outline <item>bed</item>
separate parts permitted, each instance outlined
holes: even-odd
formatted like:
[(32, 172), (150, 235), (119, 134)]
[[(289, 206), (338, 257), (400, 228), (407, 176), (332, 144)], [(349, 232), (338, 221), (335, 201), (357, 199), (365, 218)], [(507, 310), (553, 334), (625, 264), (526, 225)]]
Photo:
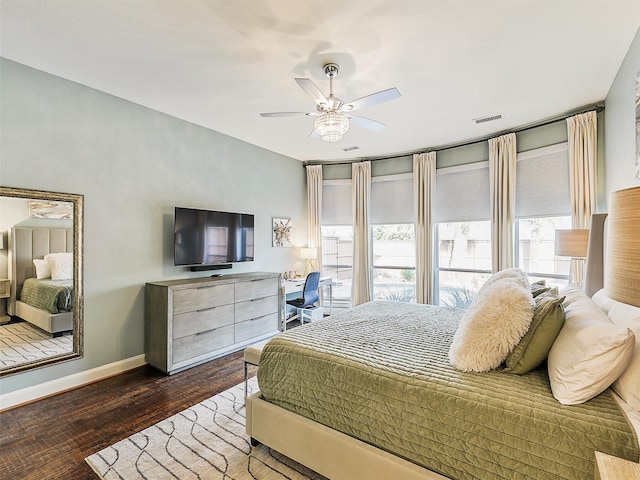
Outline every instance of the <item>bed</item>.
[[(476, 479), (495, 478), (524, 479), (580, 479), (593, 477), (595, 451), (638, 462), (639, 455), (640, 413), (608, 389), (588, 401), (575, 405), (563, 405), (553, 397), (545, 364), (524, 375), (508, 374), (497, 370), (484, 373), (462, 372), (452, 367), (447, 354), (463, 312), (432, 306), (377, 302), (366, 304), (311, 325), (285, 332), (268, 342), (262, 353), (258, 375), (261, 391), (247, 400), (247, 433), (254, 439), (330, 478)], [(599, 291), (597, 277), (602, 287), (602, 267), (592, 262), (598, 233), (592, 230), (588, 272), (589, 288)], [(624, 304), (637, 316), (640, 309)]]
[(52, 281), (48, 280), (37, 280), (33, 261), (43, 259), (45, 255), (55, 253), (73, 253), (73, 229), (69, 228), (14, 227), (11, 232), (10, 257), (11, 289), (8, 307), (8, 312), (52, 334), (59, 334), (63, 332), (73, 330), (73, 296), (73, 280)]

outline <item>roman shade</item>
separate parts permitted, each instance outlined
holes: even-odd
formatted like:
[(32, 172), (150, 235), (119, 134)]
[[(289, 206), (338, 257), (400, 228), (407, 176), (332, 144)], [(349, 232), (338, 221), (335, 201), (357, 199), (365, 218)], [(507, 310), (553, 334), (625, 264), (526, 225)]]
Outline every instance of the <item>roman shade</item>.
[(490, 220), (489, 173), (488, 162), (479, 162), (460, 166), (438, 169), (436, 175), (435, 222), (441, 223), (448, 222)]
[(571, 204), (569, 188), (569, 170), (568, 145), (567, 142), (521, 153), (517, 157), (516, 202), (516, 217), (523, 218), (571, 215)]
[(371, 178), (370, 224), (399, 224), (397, 223), (409, 224), (414, 223), (415, 219), (413, 210), (414, 206), (413, 193), (413, 175), (409, 174), (388, 175)]
[(351, 179), (341, 179), (339, 180), (323, 180), (322, 185), (322, 209), (321, 213), (322, 219), (322, 225), (353, 225), (353, 218), (351, 209), (352, 199), (352, 190)]

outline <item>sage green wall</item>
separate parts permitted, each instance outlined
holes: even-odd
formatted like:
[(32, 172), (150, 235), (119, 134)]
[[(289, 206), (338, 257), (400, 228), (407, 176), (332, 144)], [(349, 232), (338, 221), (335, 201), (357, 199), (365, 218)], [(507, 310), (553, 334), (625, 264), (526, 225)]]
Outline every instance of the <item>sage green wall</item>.
[(605, 100), (605, 158), (606, 180), (606, 197), (613, 191), (640, 185), (640, 180), (635, 175), (636, 149), (636, 134), (636, 119), (635, 92), (637, 79), (640, 74), (640, 29), (639, 29), (619, 70)]
[(0, 379), (0, 391), (6, 393), (144, 353), (143, 329), (144, 325), (143, 293), (145, 282), (200, 275), (172, 266), (173, 206), (183, 206), (255, 213), (256, 262), (235, 265), (232, 271), (285, 271), (297, 263), (297, 248), (272, 248), (270, 231), (272, 216), (292, 217), (294, 227), (294, 244), (306, 244), (306, 199), (305, 172), (301, 162), (69, 81), (2, 59), (0, 63), (0, 184), (7, 186), (84, 194), (85, 358)]
[[(566, 122), (563, 120), (517, 133), (517, 151), (521, 152), (567, 141), (567, 135)], [(488, 141), (480, 141), (459, 147), (445, 149), (437, 151), (437, 168), (442, 168), (489, 160)], [(389, 159), (381, 159), (372, 161), (372, 176), (378, 176), (412, 172), (413, 166), (412, 155), (408, 155)], [(326, 164), (323, 167), (323, 179), (340, 179), (351, 178), (351, 166), (347, 164), (336, 165)], [(426, 146), (424, 151), (428, 151), (430, 147)]]

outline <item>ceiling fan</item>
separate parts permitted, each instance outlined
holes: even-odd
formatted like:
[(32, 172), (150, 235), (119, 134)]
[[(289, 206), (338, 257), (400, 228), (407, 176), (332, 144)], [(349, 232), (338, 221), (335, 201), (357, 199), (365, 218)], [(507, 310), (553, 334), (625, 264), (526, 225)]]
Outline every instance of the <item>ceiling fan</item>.
[(309, 78), (294, 78), (298, 84), (313, 100), (316, 104), (316, 111), (307, 113), (303, 112), (279, 112), (261, 113), (261, 117), (308, 116), (316, 116), (311, 137), (320, 136), (325, 142), (336, 142), (342, 139), (343, 135), (349, 130), (350, 124), (373, 131), (379, 131), (385, 128), (384, 124), (370, 119), (349, 114), (350, 112), (356, 110), (372, 106), (399, 98), (400, 94), (396, 87), (377, 92), (346, 103), (333, 95), (333, 79), (338, 75), (339, 67), (335, 62), (324, 65), (324, 71), (330, 82), (330, 92), (327, 98)]

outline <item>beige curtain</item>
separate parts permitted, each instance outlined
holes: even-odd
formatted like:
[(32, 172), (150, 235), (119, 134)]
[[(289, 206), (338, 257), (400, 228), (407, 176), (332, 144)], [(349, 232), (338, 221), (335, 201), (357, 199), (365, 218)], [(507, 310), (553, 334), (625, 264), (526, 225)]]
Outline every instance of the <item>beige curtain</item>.
[(314, 270), (322, 272), (322, 248), (321, 225), (322, 197), (322, 165), (306, 166), (307, 178), (308, 228), (308, 246), (311, 248), (316, 248), (317, 254), (316, 260), (312, 261), (314, 266)]
[[(596, 199), (597, 128), (597, 116), (595, 110), (567, 118), (570, 176), (570, 187), (572, 214), (572, 225), (574, 229), (590, 229), (591, 215), (595, 213)], [(583, 260), (573, 260), (570, 265), (570, 282), (582, 283), (583, 269)]]
[(416, 303), (432, 304), (433, 300), (434, 248), (433, 221), (434, 217), (433, 208), (435, 191), (436, 169), (436, 152), (427, 152), (429, 153), (414, 154), (413, 159), (414, 205), (416, 230), (415, 234), (416, 248)]
[(352, 290), (352, 305), (355, 306), (371, 300), (371, 285), (369, 256), (369, 211), (371, 180), (371, 171), (370, 162), (352, 163), (352, 204), (354, 237), (353, 242), (353, 267)]
[(494, 272), (513, 267), (514, 261), (515, 198), (516, 178), (516, 137), (514, 133), (490, 139), (489, 144), (490, 194), (492, 236), (491, 240), (492, 254), (492, 268)]

